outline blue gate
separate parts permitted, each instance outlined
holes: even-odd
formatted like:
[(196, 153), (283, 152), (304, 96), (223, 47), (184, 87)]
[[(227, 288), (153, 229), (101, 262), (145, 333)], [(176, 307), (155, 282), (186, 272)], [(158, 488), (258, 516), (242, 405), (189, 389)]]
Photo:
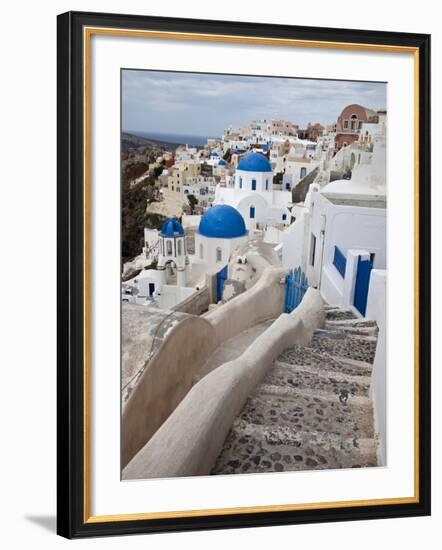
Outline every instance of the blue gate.
[(219, 271), (216, 275), (216, 301), (219, 302), (222, 298), (223, 291), (225, 282), (227, 278), (227, 264), (224, 268)]
[(365, 317), (367, 303), (368, 291), (371, 272), (373, 265), (370, 260), (362, 260), (360, 255), (358, 261), (357, 272), (355, 286), (354, 301), (354, 305), (361, 314)]
[(284, 309), (285, 313), (290, 313), (300, 304), (305, 293), (308, 287), (308, 279), (299, 266), (296, 270), (291, 270), (285, 279), (286, 290), (285, 295), (285, 304)]

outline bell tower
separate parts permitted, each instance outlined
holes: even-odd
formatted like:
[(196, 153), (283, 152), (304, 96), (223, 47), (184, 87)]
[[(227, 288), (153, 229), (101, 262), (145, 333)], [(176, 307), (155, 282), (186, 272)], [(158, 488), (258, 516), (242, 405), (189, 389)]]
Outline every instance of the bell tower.
[(165, 271), (167, 266), (171, 265), (175, 267), (177, 271), (177, 286), (186, 286), (187, 278), (186, 273), (188, 262), (184, 229), (176, 217), (168, 219), (161, 228), (159, 236), (159, 250), (157, 270), (162, 272), (162, 283), (165, 284)]

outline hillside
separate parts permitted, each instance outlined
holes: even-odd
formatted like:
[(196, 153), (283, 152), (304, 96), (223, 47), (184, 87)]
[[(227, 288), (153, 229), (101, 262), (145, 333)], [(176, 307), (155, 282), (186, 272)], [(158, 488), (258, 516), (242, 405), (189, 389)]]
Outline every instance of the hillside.
[(156, 148), (163, 150), (168, 150), (170, 151), (176, 149), (180, 145), (184, 144), (151, 139), (147, 139), (127, 132), (122, 132), (121, 137), (121, 149), (123, 153), (127, 152), (130, 149), (135, 149), (147, 147)]

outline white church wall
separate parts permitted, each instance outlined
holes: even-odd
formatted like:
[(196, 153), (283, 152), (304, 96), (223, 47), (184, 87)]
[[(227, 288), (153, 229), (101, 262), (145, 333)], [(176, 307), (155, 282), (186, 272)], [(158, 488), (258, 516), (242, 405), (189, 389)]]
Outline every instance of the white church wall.
[(244, 242), (247, 240), (247, 235), (245, 236), (231, 239), (225, 239), (210, 237), (206, 237), (198, 233), (195, 235), (195, 254), (199, 262), (204, 262), (209, 269), (219, 266), (219, 269), (223, 268), (228, 262), (230, 256), (233, 251)]
[(254, 227), (256, 223), (265, 223), (267, 216), (266, 216), (268, 205), (267, 201), (258, 193), (251, 193), (245, 196), (240, 199), (236, 206), (236, 208), (241, 214), (248, 229)]
[[(271, 191), (273, 187), (273, 172), (255, 172), (243, 170), (237, 170), (235, 178), (235, 188), (240, 191), (255, 192), (263, 193)], [(251, 183), (255, 181), (255, 189)]]

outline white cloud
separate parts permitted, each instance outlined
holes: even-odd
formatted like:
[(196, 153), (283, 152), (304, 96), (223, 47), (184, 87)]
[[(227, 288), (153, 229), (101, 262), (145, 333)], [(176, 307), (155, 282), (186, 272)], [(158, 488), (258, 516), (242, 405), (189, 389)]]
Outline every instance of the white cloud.
[(386, 108), (386, 83), (322, 80), (188, 73), (124, 70), (122, 74), (122, 88), (123, 128), (128, 130), (203, 135), (220, 135), (225, 127), (231, 124), (244, 124), (255, 118), (280, 118), (289, 120), (302, 126), (311, 121), (317, 121), (324, 124), (334, 122), (344, 106), (351, 103), (358, 103), (374, 109)]

